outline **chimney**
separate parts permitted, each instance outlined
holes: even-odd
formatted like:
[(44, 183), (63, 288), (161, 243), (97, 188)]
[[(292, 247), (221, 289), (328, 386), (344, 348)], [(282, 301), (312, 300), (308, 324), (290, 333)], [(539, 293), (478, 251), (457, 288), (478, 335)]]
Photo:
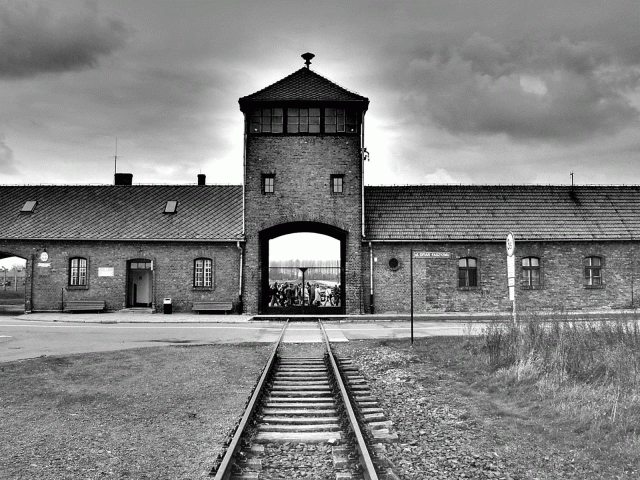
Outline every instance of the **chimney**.
[(129, 173), (115, 173), (114, 178), (114, 185), (119, 186), (128, 185), (128, 186), (132, 185), (132, 179), (133, 175)]
[(202, 186), (206, 185), (206, 175), (204, 174), (199, 174), (197, 175), (198, 181), (198, 186)]

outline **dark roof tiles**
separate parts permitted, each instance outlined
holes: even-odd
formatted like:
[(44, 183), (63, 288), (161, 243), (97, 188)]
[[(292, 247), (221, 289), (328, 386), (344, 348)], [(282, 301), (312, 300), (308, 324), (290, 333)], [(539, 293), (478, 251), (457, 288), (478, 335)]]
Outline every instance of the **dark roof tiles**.
[(371, 240), (492, 241), (504, 240), (511, 230), (517, 238), (531, 240), (640, 240), (640, 186), (480, 186), (435, 186), (365, 186), (366, 238)]
[[(240, 239), (242, 232), (242, 186), (229, 186), (210, 185), (204, 186), (0, 186), (2, 201), (0, 205), (0, 239), (89, 239), (112, 240), (215, 240)], [(33, 213), (20, 213), (22, 207), (27, 200), (38, 201)], [(178, 201), (176, 213), (165, 214), (164, 210), (167, 200)]]
[(348, 90), (307, 68), (303, 67), (290, 75), (252, 94), (239, 99), (241, 107), (247, 103), (251, 102), (274, 101), (331, 101), (362, 102), (369, 103), (367, 98)]

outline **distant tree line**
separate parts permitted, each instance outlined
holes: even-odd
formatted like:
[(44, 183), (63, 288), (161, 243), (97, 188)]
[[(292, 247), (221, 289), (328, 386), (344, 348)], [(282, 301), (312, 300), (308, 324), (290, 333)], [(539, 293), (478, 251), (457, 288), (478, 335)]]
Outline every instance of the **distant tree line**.
[(302, 274), (299, 269), (306, 266), (305, 281), (325, 280), (335, 282), (339, 282), (340, 276), (340, 260), (308, 260), (290, 259), (288, 260), (273, 260), (269, 262), (270, 266), (269, 271), (269, 281), (288, 281), (301, 280)]

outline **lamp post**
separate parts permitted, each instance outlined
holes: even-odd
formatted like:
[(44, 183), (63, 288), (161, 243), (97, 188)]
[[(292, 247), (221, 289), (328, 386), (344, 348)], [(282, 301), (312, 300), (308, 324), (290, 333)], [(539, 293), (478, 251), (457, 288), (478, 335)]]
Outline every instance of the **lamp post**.
[(299, 267), (299, 269), (302, 273), (302, 287), (301, 291), (302, 297), (302, 306), (303, 312), (304, 314), (305, 300), (306, 287), (305, 282), (305, 273), (308, 268), (309, 267)]

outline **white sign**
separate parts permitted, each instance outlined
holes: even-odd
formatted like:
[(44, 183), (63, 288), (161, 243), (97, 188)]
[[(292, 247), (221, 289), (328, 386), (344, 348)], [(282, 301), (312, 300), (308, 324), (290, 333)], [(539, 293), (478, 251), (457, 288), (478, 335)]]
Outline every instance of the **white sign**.
[(510, 301), (515, 301), (515, 288), (514, 286), (510, 286), (509, 289), (509, 297)]
[(507, 259), (507, 277), (510, 278), (515, 278), (515, 256), (508, 256)]
[(515, 286), (515, 278), (513, 277), (509, 277), (508, 280), (508, 287), (511, 288)]
[(51, 265), (51, 263), (38, 263), (38, 267), (49, 268)]
[(98, 270), (98, 276), (101, 277), (113, 277), (114, 275), (114, 268), (112, 267), (99, 267)]
[(451, 253), (449, 252), (438, 252), (418, 251), (414, 251), (413, 254), (414, 258), (451, 258)]
[(509, 232), (506, 239), (506, 244), (507, 254), (510, 258), (514, 255), (515, 249), (515, 239), (513, 233)]

